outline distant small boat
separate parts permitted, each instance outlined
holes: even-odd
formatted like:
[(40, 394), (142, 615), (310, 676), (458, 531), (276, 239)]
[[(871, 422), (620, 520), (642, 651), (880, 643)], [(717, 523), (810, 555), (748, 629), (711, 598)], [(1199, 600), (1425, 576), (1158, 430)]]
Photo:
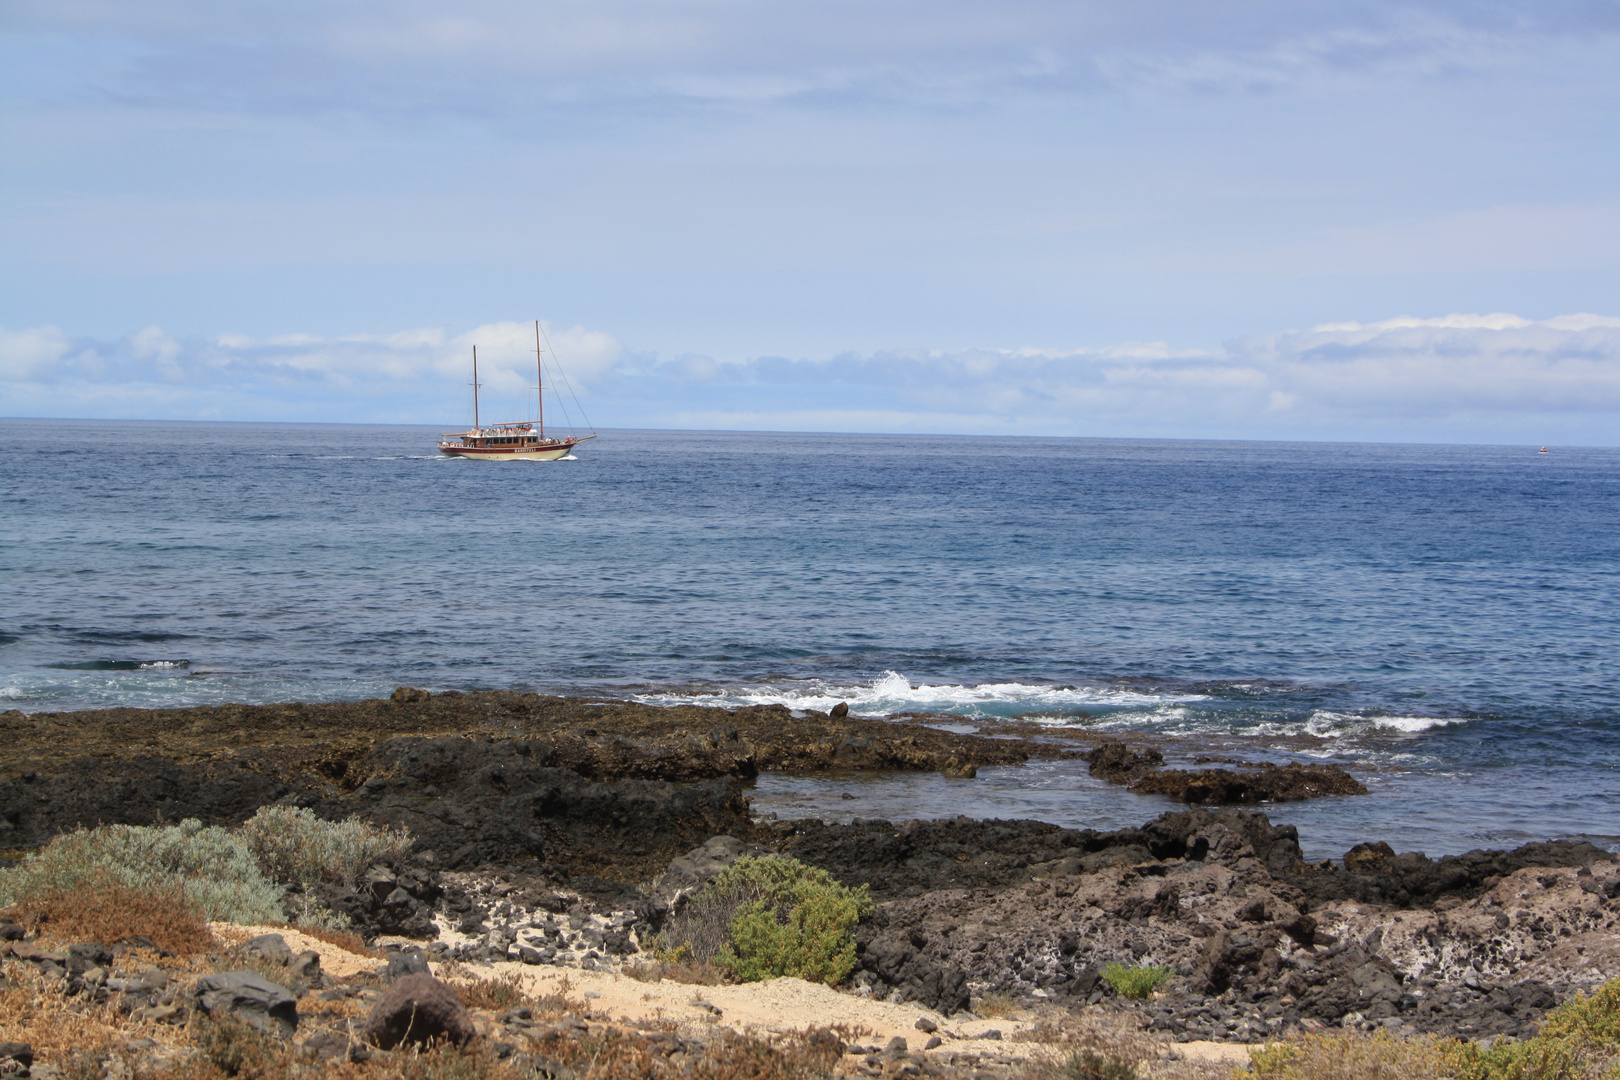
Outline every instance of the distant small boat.
[(567, 456), (580, 444), (595, 438), (595, 434), (578, 437), (551, 438), (546, 436), (544, 422), (543, 356), (540, 345), (540, 327), (536, 320), (537, 392), (537, 417), (536, 421), (504, 422), (485, 426), (480, 424), (476, 346), (473, 347), (473, 390), (474, 426), (467, 431), (441, 435), (438, 447), (443, 454), (482, 460), (556, 460)]
[(1549, 452), (1547, 446), (1542, 446), (1539, 450), (1539, 454), (1546, 454)]

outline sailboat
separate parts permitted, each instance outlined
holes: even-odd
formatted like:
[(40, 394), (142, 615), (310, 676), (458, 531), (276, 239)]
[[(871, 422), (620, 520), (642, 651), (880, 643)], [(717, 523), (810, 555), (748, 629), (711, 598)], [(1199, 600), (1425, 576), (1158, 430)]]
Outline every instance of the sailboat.
[(551, 438), (545, 434), (543, 363), (540, 326), (536, 320), (537, 394), (537, 419), (533, 421), (505, 422), (485, 426), (480, 423), (478, 393), (481, 385), (478, 380), (476, 346), (473, 347), (473, 389), (474, 423), (470, 430), (441, 435), (438, 446), (442, 454), (484, 460), (556, 460), (567, 456), (580, 444), (596, 437), (593, 435)]

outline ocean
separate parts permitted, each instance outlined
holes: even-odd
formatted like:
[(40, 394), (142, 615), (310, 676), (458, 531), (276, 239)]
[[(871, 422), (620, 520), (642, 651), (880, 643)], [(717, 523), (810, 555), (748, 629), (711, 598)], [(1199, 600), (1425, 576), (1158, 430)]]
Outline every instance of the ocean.
[[(1620, 847), (1620, 450), (1018, 438), (608, 431), (563, 462), (482, 463), (440, 458), (428, 427), (0, 420), (0, 709), (51, 710), (380, 697), (402, 683), (432, 689), (521, 689), (655, 702), (849, 704), (857, 714), (933, 711), (990, 734), (1009, 721), (1162, 736), (1173, 764), (1201, 755), (1342, 763), (1372, 794), (1266, 807), (1273, 820), (1298, 825), (1309, 858), (1335, 857), (1364, 839), (1436, 855), (1565, 836)], [(790, 816), (1003, 816), (1106, 829), (1139, 823), (1173, 806), (1100, 783), (1074, 762), (1047, 762), (955, 782), (931, 775), (762, 777), (751, 795), (759, 812)]]

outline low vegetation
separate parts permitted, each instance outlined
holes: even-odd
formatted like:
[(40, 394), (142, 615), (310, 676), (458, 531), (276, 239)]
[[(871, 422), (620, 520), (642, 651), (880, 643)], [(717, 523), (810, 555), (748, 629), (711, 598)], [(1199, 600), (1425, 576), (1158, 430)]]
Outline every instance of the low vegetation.
[(1522, 1040), (1501, 1039), (1485, 1050), (1477, 1043), (1458, 1040), (1399, 1039), (1384, 1035), (1331, 1034), (1294, 1039), (1251, 1051), (1253, 1069), (1242, 1075), (1257, 1080), (1620, 1080), (1620, 982), (1617, 978), (1590, 995), (1581, 995), (1548, 1014), (1536, 1036)]
[(1154, 966), (1128, 966), (1110, 962), (1101, 971), (1102, 976), (1119, 995), (1129, 999), (1145, 999), (1167, 980), (1171, 972), (1168, 967)]
[(1246, 1075), (1258, 1080), (1444, 1080), (1449, 1077), (1441, 1050), (1432, 1040), (1409, 1040), (1395, 1038), (1383, 1033), (1372, 1035), (1334, 1033), (1317, 1036), (1306, 1036), (1251, 1050), (1252, 1068)]
[(23, 905), (84, 890), (118, 889), (162, 895), (174, 889), (207, 920), (250, 924), (282, 919), (279, 902), (282, 889), (265, 876), (247, 844), (231, 831), (190, 820), (171, 826), (143, 826), (109, 825), (62, 834), (17, 867), (0, 873), (0, 907)]
[(207, 950), (216, 944), (200, 909), (179, 886), (153, 886), (142, 889), (119, 884), (108, 884), (91, 887), (32, 893), (7, 911), (7, 915), (29, 930), (65, 942), (85, 941), (110, 942), (144, 938), (161, 950), (178, 955), (189, 955)]
[(248, 925), (283, 921), (285, 885), (304, 886), (295, 909), (297, 924), (330, 931), (342, 930), (341, 920), (313, 900), (307, 887), (317, 883), (352, 884), (373, 864), (404, 854), (411, 840), (404, 830), (377, 829), (357, 820), (325, 822), (305, 808), (265, 807), (239, 829), (230, 830), (189, 819), (170, 826), (108, 825), (62, 834), (14, 868), (0, 872), (0, 909), (11, 909), (11, 917), (39, 926), (51, 923), (53, 935), (112, 941), (128, 936), (143, 936), (175, 952), (174, 943), (192, 940), (203, 922), (220, 921)]
[(850, 890), (825, 871), (785, 857), (747, 857), (738, 860), (692, 897), (670, 921), (660, 940), (661, 956), (671, 962), (690, 965), (712, 964), (742, 982), (789, 976), (836, 985), (844, 980), (856, 964), (853, 928), (872, 907), (866, 886)]
[(1458, 1043), (1446, 1048), (1447, 1066), (1456, 1080), (1586, 1080), (1593, 1077), (1620, 1078), (1620, 978), (1609, 982), (1590, 995), (1580, 995), (1547, 1015), (1537, 1036), (1523, 1041), (1502, 1041), (1485, 1050), (1473, 1043)]
[(324, 821), (307, 808), (285, 807), (263, 807), (238, 830), (263, 872), (275, 881), (306, 886), (318, 883), (353, 885), (371, 866), (401, 857), (409, 850), (411, 839), (406, 829), (377, 828), (353, 818), (338, 822)]

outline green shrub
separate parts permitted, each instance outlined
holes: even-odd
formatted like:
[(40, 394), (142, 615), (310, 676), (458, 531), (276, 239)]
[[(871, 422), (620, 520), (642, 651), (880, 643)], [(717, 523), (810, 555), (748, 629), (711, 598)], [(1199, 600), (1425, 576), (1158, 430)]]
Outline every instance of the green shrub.
[(1145, 999), (1167, 979), (1171, 973), (1169, 967), (1151, 966), (1138, 967), (1109, 963), (1102, 970), (1101, 975), (1119, 995), (1131, 999)]
[(307, 808), (272, 806), (262, 808), (240, 828), (240, 834), (257, 859), (264, 874), (281, 883), (307, 885), (323, 882), (352, 886), (373, 864), (405, 855), (412, 841), (406, 829), (376, 828), (354, 818), (339, 822), (324, 821)]
[(11, 870), (0, 871), (0, 907), (25, 902), (36, 897), (57, 896), (77, 890), (116, 887), (146, 890), (175, 888), (209, 920), (249, 924), (281, 920), (280, 888), (266, 878), (244, 840), (226, 830), (188, 819), (175, 826), (144, 826), (110, 825), (58, 835), (42, 850)]
[[(791, 859), (767, 856), (744, 857), (720, 873), (692, 900), (703, 910), (731, 910), (727, 938), (715, 951), (715, 963), (747, 982), (790, 975), (837, 986), (856, 965), (852, 929), (872, 907), (866, 886), (848, 889), (826, 872)], [(670, 940), (671, 948), (686, 943)]]

